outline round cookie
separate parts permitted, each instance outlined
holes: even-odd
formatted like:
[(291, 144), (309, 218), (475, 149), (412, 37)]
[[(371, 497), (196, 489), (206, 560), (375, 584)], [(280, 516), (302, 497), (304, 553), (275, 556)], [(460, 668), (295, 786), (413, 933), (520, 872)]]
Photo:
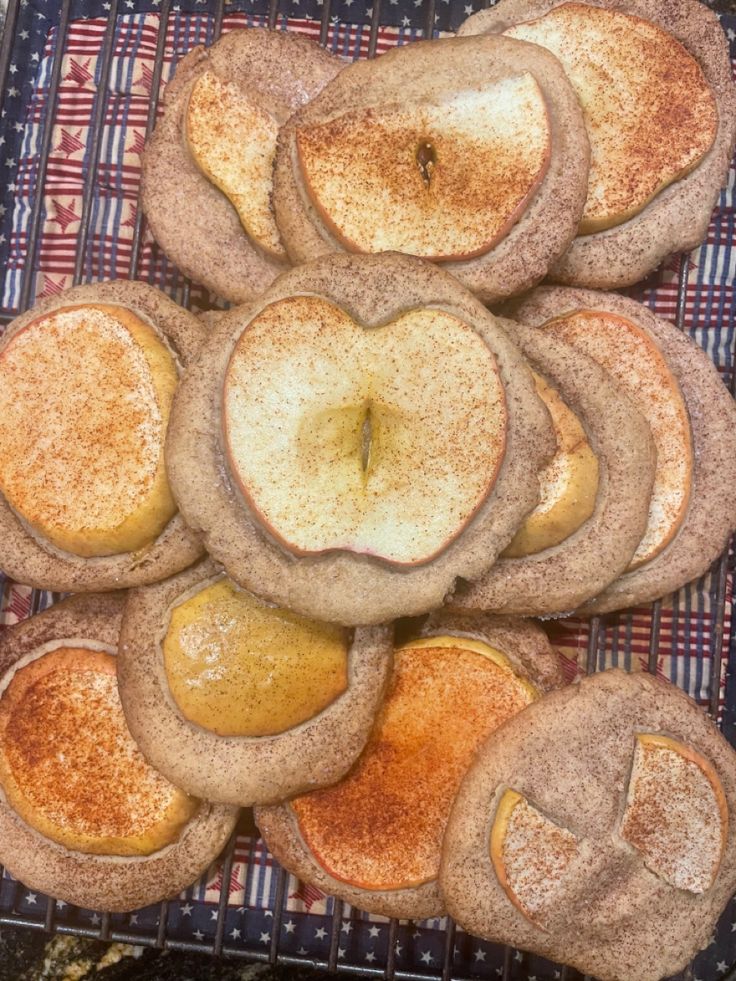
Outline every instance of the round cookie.
[[(637, 214), (617, 226), (576, 237), (569, 250), (550, 269), (549, 278), (558, 283), (603, 289), (618, 288), (637, 282), (658, 266), (670, 254), (694, 248), (704, 240), (712, 211), (717, 202), (719, 191), (726, 182), (736, 134), (736, 94), (731, 75), (731, 65), (723, 30), (714, 12), (697, 0), (584, 0), (589, 5), (635, 16), (657, 25), (678, 40), (697, 61), (714, 96), (717, 112), (717, 130), (712, 146), (692, 170), (663, 189)], [(512, 26), (538, 18), (563, 5), (568, 0), (502, 0), (491, 8), (472, 15), (460, 28), (460, 35), (498, 34)], [(662, 139), (666, 141), (674, 120), (666, 112), (662, 124)]]
[[(564, 683), (559, 661), (541, 628), (528, 622), (492, 617), (459, 617), (442, 612), (432, 614), (410, 643), (398, 647), (394, 677), (371, 740), (353, 770), (334, 787), (277, 806), (256, 808), (256, 820), (270, 850), (281, 864), (303, 880), (366, 911), (392, 917), (419, 919), (443, 915), (445, 908), (437, 879), (442, 835), (450, 803), (467, 764), (484, 733), (503, 723), (541, 693)], [(489, 647), (503, 659), (483, 672)], [(426, 713), (440, 716), (435, 728)], [(330, 860), (320, 860), (320, 849), (326, 849)], [(370, 888), (361, 874), (374, 876)], [(404, 661), (410, 655), (420, 656), (417, 662)], [(465, 679), (459, 683), (449, 672)], [(309, 813), (315, 800), (317, 813)], [(431, 648), (433, 639), (442, 646)]]
[[(256, 735), (221, 734), (187, 718), (174, 697), (168, 679), (163, 647), (171, 622), (172, 611), (211, 584), (223, 581), (222, 571), (210, 560), (169, 580), (129, 594), (123, 619), (118, 666), (120, 694), (128, 725), (143, 753), (160, 772), (186, 791), (209, 800), (248, 806), (258, 803), (275, 803), (291, 795), (335, 782), (343, 775), (363, 748), (382, 698), (391, 665), (391, 628), (382, 626), (356, 629), (347, 643), (347, 687), (317, 713), (277, 733)], [(259, 687), (255, 682), (251, 690), (259, 715), (279, 708), (274, 697), (283, 683), (275, 656), (269, 656), (270, 674)], [(219, 618), (218, 634), (224, 639), (226, 627), (232, 628), (232, 607), (223, 604), (219, 613), (213, 600), (213, 615)], [(257, 659), (259, 631), (243, 652), (243, 662)], [(209, 709), (214, 721), (223, 700), (219, 687), (210, 698)], [(291, 668), (292, 687), (310, 685), (293, 664)], [(209, 654), (200, 684), (206, 686), (215, 664)], [(265, 637), (271, 644), (279, 631), (275, 616)], [(198, 652), (197, 642), (191, 642), (185, 656), (194, 657)], [(196, 631), (196, 620), (180, 629)], [(221, 671), (228, 668), (222, 655), (218, 662)], [(296, 690), (284, 696), (295, 700)], [(245, 720), (247, 709), (236, 714)], [(202, 641), (210, 649), (207, 633)]]
[[(30, 528), (0, 493), (0, 534), (3, 540), (1, 564), (5, 573), (13, 579), (38, 588), (63, 592), (76, 591), (110, 590), (152, 582), (173, 574), (193, 563), (203, 552), (200, 540), (185, 524), (180, 514), (176, 513), (152, 542), (134, 551), (87, 557), (64, 550)], [(78, 305), (113, 305), (129, 311), (152, 329), (171, 354), (176, 371), (180, 373), (195, 355), (206, 332), (196, 317), (173, 302), (157, 289), (142, 283), (119, 280), (71, 288), (56, 296), (41, 300), (30, 310), (15, 319), (8, 327), (0, 343), (0, 357), (20, 332), (40, 316)], [(101, 474), (99, 479), (103, 483), (107, 475)], [(43, 428), (37, 439), (44, 437)]]
[[(550, 423), (519, 352), (486, 309), (446, 273), (418, 259), (391, 254), (378, 256), (331, 256), (287, 273), (254, 305), (231, 310), (221, 320), (175, 398), (167, 446), (167, 465), (176, 499), (191, 528), (203, 531), (208, 550), (235, 581), (264, 599), (310, 617), (349, 625), (384, 622), (398, 616), (422, 613), (440, 604), (458, 576), (477, 579), (512, 537), (517, 525), (538, 499), (537, 473), (552, 451)], [(412, 564), (390, 562), (370, 554), (339, 548), (306, 555), (284, 546), (264, 524), (232, 476), (232, 455), (223, 450), (223, 383), (234, 346), (254, 330), (254, 321), (292, 297), (316, 297), (316, 302), (329, 304), (329, 317), (339, 317), (353, 341), (379, 346), (389, 325), (415, 315), (441, 318), (446, 327), (439, 330), (440, 340), (453, 329), (462, 331), (473, 351), (494, 359), (505, 394), (505, 450), (493, 485), (463, 528), (433, 558)], [(447, 364), (422, 363), (424, 328), (401, 336), (411, 349), (407, 381), (446, 384)], [(455, 388), (442, 402), (433, 396), (416, 425), (426, 427), (429, 413), (434, 423), (426, 435), (436, 441), (447, 405), (454, 407)], [(489, 409), (484, 395), (461, 426), (459, 461), (477, 450), (465, 433), (476, 411)], [(289, 495), (300, 492), (300, 481), (286, 471), (280, 484)], [(386, 369), (387, 385), (395, 376), (393, 362), (374, 352), (371, 356)], [(330, 395), (320, 422), (334, 436), (334, 422), (329, 422)], [(283, 382), (289, 392), (301, 393), (303, 389), (289, 373)], [(351, 356), (329, 384), (341, 382), (342, 372), (359, 364)], [(267, 467), (282, 462), (267, 440)], [(325, 493), (333, 493), (330, 464), (324, 472)], [(253, 400), (261, 397), (261, 385), (249, 386)], [(422, 447), (413, 431), (412, 459)], [(399, 533), (400, 523), (392, 523), (391, 539)], [(434, 479), (428, 460), (423, 477)], [(273, 343), (277, 348), (283, 333), (275, 333)], [(411, 488), (411, 473), (400, 477)], [(356, 335), (357, 323), (368, 328)]]
[(445, 834), (440, 882), (449, 912), (466, 931), (486, 939), (528, 949), (606, 981), (624, 977), (633, 981), (652, 981), (678, 973), (709, 940), (718, 915), (736, 888), (736, 754), (710, 720), (682, 691), (651, 676), (612, 670), (583, 679), (581, 683), (543, 697), (486, 741), (461, 786)]
[[(217, 856), (234, 828), (238, 809), (200, 801), (174, 840), (149, 854), (96, 854), (66, 847), (32, 827), (11, 807), (5, 794), (0, 792), (0, 862), (29, 887), (86, 908), (121, 911), (142, 907), (174, 895), (194, 881)], [(75, 596), (28, 620), (6, 629), (0, 641), (0, 707), (11, 677), (19, 678), (18, 670), (39, 663), (39, 659), (67, 646), (115, 653), (124, 600), (121, 594)], [(106, 790), (93, 781), (97, 804), (105, 800)], [(106, 801), (104, 815), (116, 814), (117, 801)], [(71, 772), (64, 783), (73, 788), (80, 778)], [(137, 772), (138, 760), (129, 760), (129, 773)], [(30, 757), (28, 765), (43, 767), (43, 761)], [(104, 741), (108, 733), (102, 725), (96, 737)], [(74, 807), (80, 808), (80, 789), (77, 785)], [(52, 775), (45, 786), (54, 788)]]
[(723, 550), (736, 524), (736, 405), (707, 355), (685, 334), (634, 300), (617, 295), (558, 287), (544, 287), (535, 291), (515, 309), (514, 316), (523, 323), (537, 328), (553, 319), (578, 310), (605, 311), (631, 321), (653, 341), (677, 381), (686, 410), (692, 437), (693, 460), (691, 488), (679, 529), (666, 547), (651, 560), (623, 574), (596, 597), (584, 603), (579, 611), (583, 615), (594, 615), (649, 602), (677, 589), (703, 574)]
[(182, 59), (164, 94), (165, 107), (142, 157), (142, 205), (155, 239), (183, 273), (229, 301), (244, 302), (264, 291), (289, 263), (257, 245), (246, 231), (233, 204), (224, 193), (202, 174), (187, 145), (185, 123), (188, 101), (195, 82), (206, 72), (233, 86), (248, 102), (283, 124), (295, 110), (317, 94), (341, 69), (343, 63), (307, 38), (291, 33), (255, 28), (228, 32), (209, 48), (197, 46)]
[[(532, 367), (554, 388), (579, 420), (600, 467), (594, 509), (589, 518), (557, 544), (526, 555), (510, 557), (502, 555), (478, 581), (460, 583), (448, 603), (450, 609), (470, 611), (487, 610), (511, 615), (534, 616), (562, 615), (594, 597), (626, 569), (645, 531), (657, 457), (646, 420), (599, 365), (566, 343), (543, 332), (512, 321), (502, 321), (512, 338), (517, 342)], [(554, 487), (554, 471), (549, 480)]]
[[(374, 61), (352, 63), (311, 102), (298, 111), (281, 131), (274, 173), (274, 206), (277, 222), (290, 257), (297, 264), (335, 251), (370, 252), (393, 250), (439, 259), (441, 266), (489, 304), (534, 286), (573, 240), (586, 195), (589, 146), (578, 102), (556, 59), (535, 46), (500, 38), (450, 38), (395, 48)], [(527, 76), (541, 96), (545, 114), (546, 152), (540, 175), (512, 207), (501, 201), (501, 189), (511, 173), (521, 182), (522, 162), (508, 158), (525, 146), (533, 124), (508, 143), (492, 144), (479, 117), (482, 104), (471, 111), (465, 101), (480, 98), (485, 85), (504, 86)], [(357, 134), (370, 133), (372, 125), (380, 135), (361, 161), (352, 136), (346, 143), (346, 158), (336, 163), (332, 183), (341, 181), (359, 197), (367, 186), (374, 188), (365, 200), (366, 220), (356, 223), (363, 228), (386, 200), (395, 204), (370, 241), (361, 244), (346, 236), (310, 191), (324, 156), (340, 142), (340, 127), (362, 111), (366, 119), (354, 123)], [(505, 220), (491, 241), (481, 237), (462, 246), (453, 241), (491, 201)], [(426, 140), (426, 162), (417, 148), (415, 166), (404, 159), (412, 154), (403, 146), (383, 152), (393, 117), (412, 109), (421, 121), (406, 120), (405, 145)], [(299, 143), (334, 122), (335, 132), (324, 138), (327, 149), (318, 150), (307, 182)], [(479, 170), (482, 174), (504, 161), (491, 186), (485, 188), (470, 167), (485, 146), (484, 139), (495, 149)], [(426, 194), (417, 186), (417, 215), (397, 218), (395, 212), (421, 177), (431, 194)], [(522, 97), (503, 90), (491, 98), (494, 112)], [(405, 243), (407, 233), (427, 226), (426, 247)], [(439, 231), (435, 226), (462, 203), (465, 210), (457, 214), (455, 226)], [(435, 197), (445, 201), (442, 219), (424, 210)], [(509, 128), (518, 116), (531, 117), (527, 101), (521, 102), (508, 119)], [(443, 132), (446, 118), (458, 118), (458, 137)], [(462, 152), (463, 167), (453, 172), (453, 155)], [(373, 171), (364, 166), (366, 159), (375, 163)]]

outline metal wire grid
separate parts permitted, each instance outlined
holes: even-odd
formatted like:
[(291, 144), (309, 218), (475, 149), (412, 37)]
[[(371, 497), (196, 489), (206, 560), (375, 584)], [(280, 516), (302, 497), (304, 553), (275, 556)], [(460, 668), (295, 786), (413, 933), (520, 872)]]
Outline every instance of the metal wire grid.
[[(136, 932), (114, 928), (110, 913), (100, 913), (99, 927), (68, 923), (58, 916), (56, 900), (47, 896), (44, 915), (0, 914), (0, 925), (28, 928), (45, 932), (173, 950), (204, 953), (278, 965), (290, 965), (406, 981), (448, 981), (461, 976), (454, 971), (456, 929), (451, 919), (446, 927), (441, 971), (413, 971), (396, 967), (397, 919), (389, 922), (386, 960), (384, 966), (360, 965), (338, 959), (340, 930), (344, 915), (344, 902), (336, 899), (330, 921), (328, 958), (318, 959), (279, 951), (279, 940), (285, 907), (287, 873), (278, 866), (271, 938), (268, 949), (224, 943), (229, 890), (221, 888), (214, 939), (210, 944), (167, 935), (169, 900), (160, 904), (157, 930)], [(721, 682), (729, 557), (728, 549), (713, 567), (709, 591), (713, 615), (709, 643), (710, 682), (708, 711), (714, 718), (718, 716)], [(97, 99), (92, 124), (90, 161), (85, 181), (73, 279), (73, 285), (81, 284), (90, 226), (93, 183), (99, 160), (106, 99)], [(48, 95), (50, 110), (43, 130), (37, 168), (38, 187), (45, 184), (62, 64), (70, 20), (72, 0), (62, 0), (55, 56), (51, 73)], [(584, 668), (589, 675), (602, 666), (607, 630), (624, 624), (627, 638), (631, 636), (632, 613), (623, 613), (610, 620), (593, 617), (590, 624)], [(37, 256), (43, 197), (39, 192), (34, 198), (29, 226), (28, 245), (21, 289), (20, 310), (26, 310), (30, 304)], [(151, 134), (156, 117), (168, 20), (172, 5), (171, 0), (162, 0), (149, 108), (146, 124), (146, 138)], [(104, 92), (110, 80), (116, 22), (123, 5), (121, 0), (111, 0), (100, 58), (99, 88)], [(0, 93), (6, 88), (20, 0), (11, 0), (0, 50)], [(660, 640), (662, 603), (657, 600), (652, 606), (647, 669), (656, 672)], [(128, 279), (137, 279), (142, 241), (144, 215), (139, 207), (136, 214)], [(680, 262), (675, 323), (683, 330), (689, 265), (685, 255)], [(383, 0), (373, 0), (367, 57), (375, 57)], [(436, 0), (421, 2), (422, 31), (425, 38), (434, 36)], [(235, 855), (236, 830), (223, 854), (222, 883), (229, 883)], [(323, 0), (319, 43), (326, 44), (332, 19), (332, 0)], [(212, 43), (220, 37), (227, 0), (217, 0), (210, 36)], [(281, 12), (279, 0), (269, 0), (268, 26), (275, 29)], [(513, 948), (504, 948), (502, 981), (511, 979)], [(576, 970), (560, 965), (559, 981), (581, 977)], [(43, 594), (35, 589), (31, 603), (31, 615), (39, 611)], [(182, 292), (182, 303), (189, 307), (191, 284), (186, 279)], [(725, 981), (736, 981), (736, 964), (723, 977)], [(736, 368), (731, 371), (730, 388), (735, 392)], [(682, 614), (675, 599), (673, 624)], [(692, 964), (682, 976), (686, 980), (694, 977)], [(9, 321), (13, 315), (0, 314), (0, 324)], [(483, 7), (491, 6), (492, 0), (483, 0)], [(21, 884), (17, 883), (15, 909)]]

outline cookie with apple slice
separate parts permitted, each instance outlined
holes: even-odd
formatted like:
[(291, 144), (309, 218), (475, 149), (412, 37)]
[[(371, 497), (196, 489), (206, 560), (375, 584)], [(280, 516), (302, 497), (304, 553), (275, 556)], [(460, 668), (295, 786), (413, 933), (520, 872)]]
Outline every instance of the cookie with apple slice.
[(314, 621), (264, 602), (234, 584), (211, 559), (149, 589), (131, 590), (125, 606), (118, 659), (118, 678), (121, 701), (130, 730), (147, 759), (178, 787), (207, 800), (246, 806), (277, 802), (291, 795), (335, 782), (342, 777), (362, 750), (382, 700), (391, 667), (392, 629), (387, 626), (348, 628)]
[(519, 303), (513, 314), (518, 320), (562, 340), (598, 362), (635, 403), (648, 420), (658, 456), (646, 530), (624, 573), (601, 592), (583, 604), (580, 612), (591, 615), (649, 602), (677, 589), (704, 573), (722, 551), (736, 525), (736, 404), (709, 358), (688, 336), (638, 302), (618, 295), (560, 287), (541, 287)]
[(577, 236), (570, 248), (552, 267), (548, 278), (564, 284), (600, 288), (622, 287), (640, 280), (672, 253), (692, 249), (703, 241), (718, 193), (726, 181), (736, 133), (736, 99), (726, 38), (716, 15), (698, 0), (502, 0), (491, 8), (472, 15), (459, 29), (462, 36), (482, 34), (511, 37), (542, 46), (559, 58), (581, 102), (592, 150), (587, 200)]
[(458, 576), (477, 578), (494, 560), (539, 498), (537, 474), (554, 450), (551, 423), (520, 352), (488, 310), (446, 272), (413, 257), (390, 254), (375, 256), (334, 255), (288, 272), (255, 303), (231, 310), (222, 317), (178, 393), (166, 453), (175, 495), (191, 527), (203, 533), (208, 551), (236, 582), (268, 601), (310, 617), (349, 625), (379, 623), (439, 606)]
[(612, 377), (590, 357), (554, 334), (506, 319), (503, 324), (520, 347), (535, 372), (535, 383), (552, 416), (557, 442), (556, 454), (540, 475), (541, 499), (494, 565), (476, 581), (460, 583), (447, 605), (452, 609), (534, 616), (562, 615), (594, 597), (627, 569), (647, 528), (657, 455), (647, 419), (637, 408), (631, 392), (625, 393)]
[(229, 31), (208, 49), (198, 45), (182, 59), (164, 93), (164, 111), (142, 156), (142, 205), (153, 235), (169, 257), (187, 275), (230, 302), (245, 302), (264, 290), (289, 264), (274, 221), (271, 204), (272, 169), (279, 127), (342, 69), (342, 62), (309, 39), (292, 33), (255, 28)]
[(485, 741), (457, 794), (444, 838), (440, 883), (450, 914), (471, 934), (538, 953), (606, 981), (625, 977), (634, 981), (651, 981), (677, 974), (709, 940), (719, 914), (736, 889), (736, 754), (706, 714), (682, 690), (647, 674), (609, 670), (536, 701)]
[(0, 564), (8, 576), (37, 588), (65, 591), (110, 590), (157, 581), (188, 567), (204, 553), (200, 539), (185, 526), (171, 493), (163, 453), (172, 400), (181, 372), (197, 351), (206, 332), (198, 319), (151, 286), (123, 280), (72, 288), (40, 302), (9, 325), (0, 343), (0, 533), (3, 542)]
[(195, 799), (168, 781), (145, 760), (126, 725), (116, 684), (116, 659), (124, 597), (119, 593), (77, 595), (30, 619), (3, 630), (0, 647), (0, 862), (27, 886), (83, 907), (114, 911), (136, 909), (175, 895), (194, 881), (218, 855), (236, 825), (238, 808)]
[(589, 146), (578, 101), (558, 61), (542, 49), (507, 38), (481, 37), (419, 42), (393, 50), (372, 61), (351, 64), (313, 100), (297, 112), (280, 133), (274, 173), (274, 210), (285, 247), (295, 263), (333, 252), (367, 254), (393, 250), (435, 261), (489, 303), (533, 287), (573, 241), (586, 195)]
[(304, 880), (371, 913), (416, 919), (443, 915), (445, 908), (437, 880), (444, 830), (455, 793), (475, 753), (488, 735), (546, 692), (564, 683), (559, 660), (540, 627), (524, 621), (490, 617), (458, 617), (444, 613), (433, 614), (420, 629), (396, 648), (389, 690), (366, 748), (347, 776), (331, 787), (298, 796), (279, 806), (256, 808), (256, 820), (270, 850), (285, 867)]

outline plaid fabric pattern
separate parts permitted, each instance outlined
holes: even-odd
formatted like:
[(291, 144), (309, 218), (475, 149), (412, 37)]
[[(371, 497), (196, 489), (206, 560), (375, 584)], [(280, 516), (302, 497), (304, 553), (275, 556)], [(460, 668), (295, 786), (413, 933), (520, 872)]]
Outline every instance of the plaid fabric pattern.
[[(21, 0), (0, 121), (0, 262), (5, 271), (0, 294), (0, 311), (6, 321), (19, 311), (25, 276), (31, 276), (30, 299), (59, 292), (73, 283), (134, 275), (201, 309), (212, 305), (212, 299), (198, 286), (189, 287), (146, 232), (137, 210), (140, 163), (151, 102), (172, 74), (180, 57), (196, 44), (212, 42), (215, 5), (208, 0), (173, 3), (166, 21), (161, 85), (155, 89), (155, 64), (160, 35), (162, 0), (117, 0), (117, 16), (110, 22), (112, 2), (74, 0), (66, 31), (54, 0)], [(327, 960), (335, 903), (320, 891), (289, 876), (280, 883), (278, 867), (257, 836), (238, 837), (227, 884), (225, 945), (267, 951), (277, 929), (280, 952)], [(734, 312), (736, 175), (733, 168), (703, 246), (686, 259), (676, 258), (630, 293), (666, 318), (675, 320), (679, 277), (686, 279), (683, 328), (707, 351), (729, 383), (732, 375), (736, 325)], [(725, 621), (720, 621), (717, 575), (711, 573), (663, 602), (654, 657), (657, 672), (682, 687), (706, 706), (715, 689), (726, 733), (733, 740), (736, 697), (727, 669), (731, 635), (731, 573), (726, 582)], [(432, 973), (441, 968), (445, 941), (443, 919), (400, 926), (394, 937), (386, 920), (344, 907), (338, 919), (338, 960), (366, 967), (385, 965), (392, 939), (398, 969)], [(594, 656), (596, 667), (620, 665), (632, 670), (646, 670), (650, 658), (651, 609), (644, 608), (603, 619)], [(220, 862), (166, 910), (168, 936), (212, 943), (226, 870)], [(373, 10), (364, 0), (337, 0), (332, 6), (326, 45), (347, 59), (367, 56)], [(375, 49), (379, 52), (423, 36), (428, 15), (424, 0), (385, 0)], [(503, 951), (457, 932), (452, 974), (494, 978), (503, 971)], [(546, 624), (571, 679), (579, 671), (589, 649), (590, 627), (587, 621), (567, 619)], [(712, 945), (696, 961), (695, 978), (718, 978), (736, 958), (736, 910), (727, 911)], [(16, 623), (55, 599), (0, 577), (0, 626)], [(281, 5), (277, 26), (319, 39), (324, 0), (289, 0)], [(46, 899), (25, 889), (6, 873), (0, 884), (0, 913), (12, 911), (43, 920)], [(222, 30), (265, 25), (269, 5), (262, 0), (227, 4)], [(450, 31), (482, 4), (439, 1), (435, 7), (434, 32)], [(143, 935), (158, 929), (159, 906), (113, 917), (113, 928)], [(559, 970), (528, 954), (512, 953), (511, 978), (559, 978)], [(99, 914), (56, 903), (55, 915), (71, 925), (98, 925)], [(56, 111), (50, 101), (54, 65), (61, 53)], [(107, 71), (102, 54), (107, 30), (114, 31), (111, 58)], [(736, 18), (724, 17), (724, 26), (736, 54)], [(32, 270), (28, 266), (34, 214), (39, 228)], [(45, 175), (39, 172), (45, 137), (50, 147)], [(714, 656), (719, 647), (723, 658), (719, 676), (713, 676)], [(102, 120), (96, 147), (92, 121)], [(279, 887), (284, 897), (281, 911), (274, 908)], [(135, 238), (142, 229), (136, 265)]]

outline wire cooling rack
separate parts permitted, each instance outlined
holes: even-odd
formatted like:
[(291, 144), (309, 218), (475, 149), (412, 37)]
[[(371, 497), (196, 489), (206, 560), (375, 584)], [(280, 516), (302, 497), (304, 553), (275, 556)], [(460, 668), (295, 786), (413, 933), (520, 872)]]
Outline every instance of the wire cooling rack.
[[(39, 297), (79, 283), (117, 276), (151, 281), (194, 310), (212, 305), (208, 295), (182, 277), (148, 236), (137, 202), (141, 149), (155, 122), (161, 88), (180, 57), (196, 43), (213, 43), (223, 30), (252, 25), (301, 31), (345, 57), (373, 57), (390, 46), (456, 29), (466, 16), (487, 3), (408, 0), (235, 0), (11, 0), (0, 52), (0, 265), (5, 271), (0, 298), (0, 328)], [(496, 978), (537, 981), (580, 977), (576, 972), (514, 949), (486, 944), (461, 932), (447, 918), (408, 924), (360, 913), (289, 876), (270, 858), (247, 811), (225, 851), (202, 880), (177, 899), (130, 914), (108, 914), (79, 909), (30, 891), (0, 868), (0, 925), (278, 964), (312, 966), (340, 972), (403, 979)], [(727, 737), (736, 745), (736, 690), (727, 666), (733, 662), (730, 565), (726, 554), (701, 581), (652, 606), (590, 621), (562, 620), (547, 625), (569, 675), (615, 665), (659, 673), (691, 693), (720, 723)], [(734, 172), (702, 248), (692, 255), (678, 257), (630, 293), (691, 334), (708, 352), (734, 388)], [(725, 912), (710, 945), (681, 977), (689, 981), (736, 977), (736, 905)], [(58, 597), (4, 580), (0, 573), (0, 628), (41, 610)], [(729, 39), (736, 39), (736, 18), (723, 18)]]

